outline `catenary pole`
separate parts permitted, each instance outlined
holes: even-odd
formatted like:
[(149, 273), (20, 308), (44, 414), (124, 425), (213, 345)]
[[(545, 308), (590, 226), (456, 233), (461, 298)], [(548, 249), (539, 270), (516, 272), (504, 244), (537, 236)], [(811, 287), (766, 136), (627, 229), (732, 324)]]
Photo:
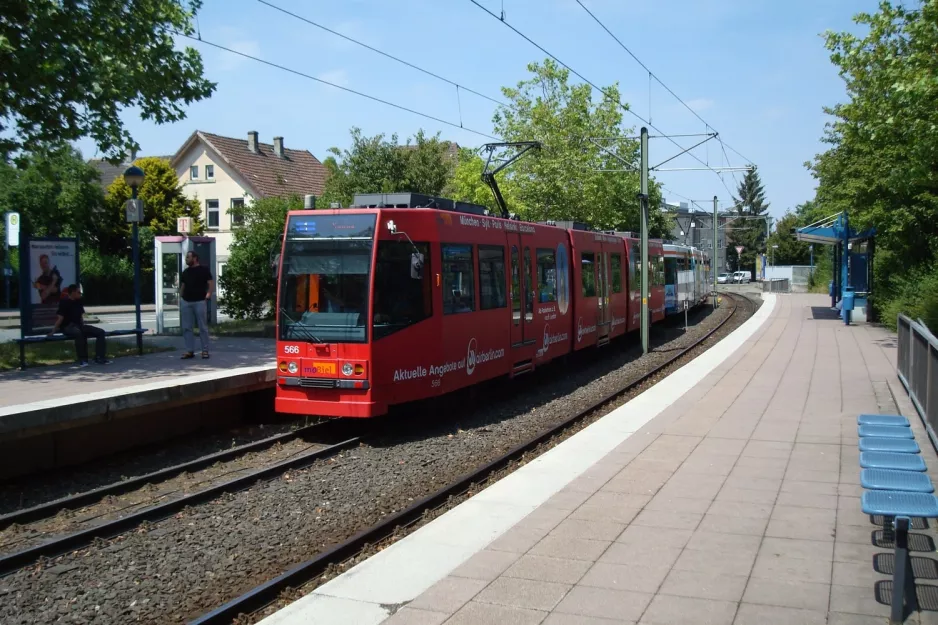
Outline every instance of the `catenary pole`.
[(649, 318), (648, 311), (649, 289), (649, 277), (650, 271), (648, 249), (648, 177), (649, 157), (648, 153), (649, 139), (647, 127), (641, 127), (641, 165), (640, 188), (641, 232), (641, 316), (641, 338), (643, 354), (648, 354), (649, 336)]
[(711, 261), (711, 265), (713, 285), (713, 305), (716, 309), (717, 301), (717, 292), (718, 260), (719, 256), (718, 251), (718, 198), (714, 194), (713, 201), (713, 255)]

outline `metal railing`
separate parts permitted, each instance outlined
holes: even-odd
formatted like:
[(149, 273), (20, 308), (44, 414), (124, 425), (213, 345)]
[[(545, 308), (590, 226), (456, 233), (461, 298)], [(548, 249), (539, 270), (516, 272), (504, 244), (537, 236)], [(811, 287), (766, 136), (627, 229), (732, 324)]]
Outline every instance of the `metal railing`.
[(762, 281), (763, 292), (782, 293), (791, 293), (791, 281), (786, 278), (783, 279), (767, 279)]
[(922, 322), (913, 320), (905, 315), (899, 314), (897, 323), (898, 341), (897, 368), (898, 377), (908, 392), (910, 398), (925, 426), (933, 445), (938, 446), (938, 438), (935, 431), (938, 426), (938, 394), (932, 389), (938, 389), (938, 340)]

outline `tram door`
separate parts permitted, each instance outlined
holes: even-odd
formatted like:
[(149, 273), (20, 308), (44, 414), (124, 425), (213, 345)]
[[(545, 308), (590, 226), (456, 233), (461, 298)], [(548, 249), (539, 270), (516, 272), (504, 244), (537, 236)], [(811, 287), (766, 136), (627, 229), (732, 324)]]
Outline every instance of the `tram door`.
[(509, 246), (510, 286), (512, 323), (511, 328), (511, 342), (513, 349), (534, 344), (534, 336), (532, 326), (535, 301), (535, 292), (533, 252), (530, 246), (523, 243), (520, 235), (508, 235)]
[(601, 249), (596, 253), (597, 264), (597, 299), (598, 303), (597, 316), (597, 336), (599, 340), (608, 335), (610, 330), (609, 297), (609, 254)]

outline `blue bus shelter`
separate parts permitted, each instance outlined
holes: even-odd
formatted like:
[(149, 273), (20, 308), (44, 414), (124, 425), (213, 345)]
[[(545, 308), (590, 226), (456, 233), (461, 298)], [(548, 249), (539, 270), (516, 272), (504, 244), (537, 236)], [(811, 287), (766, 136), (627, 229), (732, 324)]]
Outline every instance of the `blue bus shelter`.
[(848, 326), (854, 309), (861, 310), (868, 320), (872, 320), (869, 301), (873, 291), (873, 259), (875, 247), (875, 228), (860, 232), (855, 231), (850, 227), (847, 212), (843, 211), (810, 225), (796, 230), (796, 238), (801, 241), (832, 246), (833, 262), (833, 279), (830, 286), (831, 305), (836, 308), (839, 301), (841, 317)]

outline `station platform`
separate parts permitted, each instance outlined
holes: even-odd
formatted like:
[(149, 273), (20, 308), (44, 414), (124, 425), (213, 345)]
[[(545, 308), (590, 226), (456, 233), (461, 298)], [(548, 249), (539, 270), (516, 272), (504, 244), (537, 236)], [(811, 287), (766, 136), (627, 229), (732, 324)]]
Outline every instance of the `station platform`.
[[(872, 520), (861, 512), (856, 418), (861, 412), (908, 415), (933, 480), (938, 459), (896, 375), (896, 335), (870, 325), (846, 326), (831, 315), (825, 295), (763, 295), (764, 303), (755, 315), (721, 342), (645, 392), (435, 520), (262, 621), (263, 625), (467, 625), (760, 624), (882, 624), (890, 614), (889, 606), (876, 601), (874, 582), (892, 578), (874, 571), (874, 555), (893, 551), (874, 546)], [(914, 612), (906, 623), (934, 623), (936, 612)], [(928, 557), (937, 573), (934, 551), (912, 555)]]
[[(93, 455), (107, 453), (142, 442), (154, 442), (206, 424), (216, 416), (197, 408), (227, 398), (267, 389), (273, 392), (276, 378), (273, 341), (266, 339), (238, 338), (212, 338), (210, 359), (180, 360), (184, 345), (181, 337), (157, 337), (157, 342), (176, 349), (142, 355), (116, 358), (109, 365), (80, 368), (74, 364), (32, 368), (0, 373), (0, 477), (87, 460)], [(147, 415), (151, 424), (142, 428), (140, 415)]]

